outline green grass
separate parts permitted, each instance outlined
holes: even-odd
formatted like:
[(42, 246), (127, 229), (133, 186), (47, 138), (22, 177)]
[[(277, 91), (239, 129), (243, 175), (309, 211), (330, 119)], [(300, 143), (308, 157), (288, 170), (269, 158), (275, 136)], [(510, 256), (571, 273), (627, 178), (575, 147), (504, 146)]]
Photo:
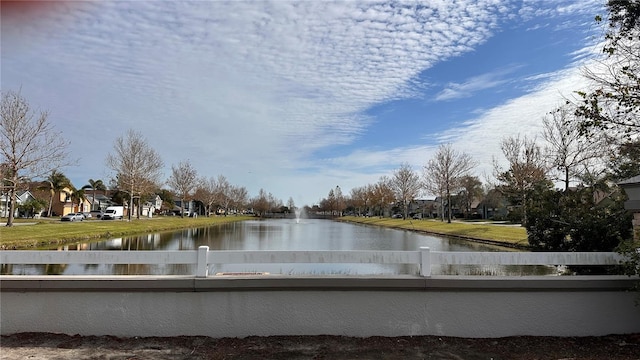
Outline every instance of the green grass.
[(342, 221), (409, 230), (418, 231), (433, 234), (458, 237), (475, 240), (480, 240), (497, 244), (501, 244), (509, 246), (527, 248), (528, 244), (526, 231), (524, 227), (491, 223), (467, 222), (461, 222), (457, 221), (450, 223), (431, 219), (411, 220), (371, 217), (359, 217), (347, 216), (339, 219)]
[[(23, 249), (46, 246), (52, 244), (60, 244), (92, 239), (115, 237), (189, 228), (210, 226), (251, 219), (251, 217), (241, 216), (229, 216), (227, 217), (205, 217), (191, 218), (169, 217), (158, 217), (150, 219), (134, 219), (130, 221), (102, 221), (62, 222), (57, 219), (43, 219), (39, 220), (27, 219), (19, 219), (13, 227), (0, 226), (0, 249)], [(23, 225), (19, 223), (28, 223)]]

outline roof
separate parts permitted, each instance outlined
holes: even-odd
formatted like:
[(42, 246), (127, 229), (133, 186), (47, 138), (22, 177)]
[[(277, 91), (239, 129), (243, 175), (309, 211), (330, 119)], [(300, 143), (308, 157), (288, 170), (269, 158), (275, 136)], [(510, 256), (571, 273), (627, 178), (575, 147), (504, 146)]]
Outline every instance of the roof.
[(625, 187), (623, 186), (636, 185), (640, 185), (640, 175), (636, 176), (635, 176), (617, 183), (619, 185)]

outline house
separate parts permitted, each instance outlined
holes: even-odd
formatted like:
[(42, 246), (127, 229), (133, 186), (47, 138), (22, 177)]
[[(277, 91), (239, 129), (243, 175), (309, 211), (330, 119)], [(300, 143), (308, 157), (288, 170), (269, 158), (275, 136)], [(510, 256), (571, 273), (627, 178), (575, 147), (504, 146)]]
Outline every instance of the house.
[(425, 199), (418, 199), (412, 201), (409, 205), (408, 210), (409, 214), (422, 214), (418, 216), (420, 216), (423, 218), (433, 218), (437, 216), (437, 211), (438, 205), (435, 200)]
[[(33, 194), (28, 190), (17, 190), (16, 193), (16, 202), (14, 210), (14, 217), (32, 217), (40, 214), (35, 214), (29, 209), (21, 209), (21, 206), (27, 204), (28, 202), (36, 200)], [(9, 213), (10, 203), (10, 191), (5, 191), (0, 194), (0, 213), (2, 217), (8, 217)]]
[[(73, 189), (69, 187), (66, 187), (59, 191), (55, 191), (52, 198), (50, 190), (42, 187), (40, 183), (29, 184), (29, 188), (36, 198), (45, 200), (48, 205), (50, 203), (52, 216), (62, 216), (74, 212), (89, 212), (91, 208), (91, 203), (86, 197), (78, 203), (72, 200)], [(48, 212), (48, 206), (44, 213)]]
[(108, 207), (116, 204), (112, 200), (109, 190), (101, 190), (85, 189), (85, 196), (89, 204), (89, 211), (104, 211)]
[(485, 196), (476, 206), (476, 212), (480, 215), (482, 219), (505, 219), (508, 214), (509, 203), (505, 197), (496, 189), (492, 189)]

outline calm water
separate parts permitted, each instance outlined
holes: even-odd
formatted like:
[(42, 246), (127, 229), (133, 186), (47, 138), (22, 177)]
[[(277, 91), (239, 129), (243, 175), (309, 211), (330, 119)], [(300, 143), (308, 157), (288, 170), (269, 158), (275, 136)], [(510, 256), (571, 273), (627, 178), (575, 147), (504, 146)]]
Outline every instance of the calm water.
[[(389, 229), (323, 220), (302, 219), (298, 222), (290, 219), (272, 220), (254, 220), (206, 228), (189, 229), (173, 232), (157, 233), (140, 236), (119, 238), (75, 244), (52, 249), (75, 251), (108, 250), (119, 251), (154, 250), (194, 250), (203, 245), (209, 246), (211, 250), (416, 250), (425, 245), (436, 251), (514, 251), (510, 249), (474, 243), (462, 240), (430, 236), (408, 231)], [(369, 275), (418, 274), (418, 266), (406, 265), (351, 264), (248, 264), (238, 265), (211, 265), (209, 273), (232, 272), (267, 272), (273, 274), (306, 274)], [(130, 274), (179, 275), (194, 274), (195, 265), (72, 265), (34, 265), (14, 266), (2, 269), (3, 274), (82, 274), (89, 275)], [(433, 266), (432, 274), (497, 275), (551, 274), (555, 269), (541, 266)]]

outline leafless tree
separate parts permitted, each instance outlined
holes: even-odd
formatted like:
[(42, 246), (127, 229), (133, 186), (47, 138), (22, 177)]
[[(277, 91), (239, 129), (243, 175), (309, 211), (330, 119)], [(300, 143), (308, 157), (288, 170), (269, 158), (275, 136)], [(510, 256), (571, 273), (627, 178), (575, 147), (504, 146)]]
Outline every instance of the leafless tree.
[(245, 206), (247, 202), (248, 198), (248, 192), (246, 188), (241, 186), (232, 186), (229, 193), (229, 196), (231, 200), (231, 204), (235, 211), (236, 216), (239, 210)]
[(387, 207), (391, 205), (394, 199), (394, 195), (393, 188), (391, 184), (391, 179), (386, 176), (382, 176), (378, 181), (373, 187), (372, 205), (377, 207), (379, 211), (379, 216), (382, 217)]
[(158, 154), (146, 141), (140, 133), (130, 129), (124, 136), (117, 138), (114, 144), (114, 153), (107, 154), (106, 165), (116, 173), (117, 185), (120, 190), (129, 193), (130, 197), (130, 203), (128, 217), (130, 221), (133, 207), (133, 200), (136, 195), (140, 196), (144, 192), (148, 191), (148, 189), (153, 188), (152, 184), (156, 184), (163, 167), (163, 162)]
[(25, 179), (32, 179), (43, 176), (53, 170), (70, 164), (67, 150), (69, 143), (61, 134), (55, 130), (48, 120), (48, 112), (35, 113), (30, 107), (28, 101), (18, 92), (8, 91), (3, 93), (0, 105), (0, 152), (1, 156), (0, 161), (4, 166), (2, 182), (4, 187), (8, 189), (10, 196), (9, 212), (6, 226), (13, 226), (14, 212), (16, 201), (16, 189)]
[(502, 140), (501, 145), (502, 152), (509, 164), (509, 169), (505, 171), (496, 163), (494, 166), (496, 173), (496, 179), (501, 182), (499, 188), (504, 195), (522, 204), (523, 218), (523, 225), (527, 222), (526, 206), (530, 193), (536, 186), (548, 183), (547, 175), (548, 169), (540, 148), (534, 139), (517, 137), (508, 137)]
[(181, 217), (184, 217), (184, 207), (185, 201), (190, 200), (197, 186), (197, 182), (198, 176), (196, 171), (188, 160), (180, 162), (177, 166), (172, 165), (172, 172), (167, 182), (168, 186), (181, 198)]
[(205, 178), (207, 177), (203, 177), (199, 179), (198, 184), (196, 188), (194, 197), (203, 202), (204, 206), (205, 204), (206, 215), (209, 216), (213, 209), (211, 208), (216, 204), (217, 196), (216, 191), (217, 183), (215, 177)]
[(367, 208), (370, 204), (371, 200), (370, 199), (371, 193), (370, 189), (371, 185), (368, 186), (352, 188), (350, 192), (350, 196), (352, 204), (357, 211), (358, 215), (362, 214), (362, 212), (367, 210)]
[(477, 164), (470, 155), (466, 153), (454, 150), (451, 144), (442, 144), (439, 148), (433, 158), (429, 160), (427, 164), (424, 168), (424, 184), (428, 190), (441, 194), (441, 198), (446, 196), (447, 204), (447, 220), (450, 224), (452, 218), (451, 199), (451, 193), (459, 188), (461, 178), (469, 173)]
[(422, 187), (419, 175), (415, 173), (415, 172), (408, 163), (402, 163), (400, 168), (393, 172), (393, 176), (391, 179), (391, 184), (397, 201), (402, 203), (403, 207), (403, 217), (405, 220), (408, 216), (408, 206), (419, 194)]
[(217, 202), (224, 210), (225, 217), (227, 215), (232, 201), (232, 196), (231, 194), (232, 186), (224, 175), (219, 175), (216, 182), (216, 188), (215, 193), (217, 198)]
[(581, 136), (579, 123), (574, 120), (574, 112), (567, 106), (562, 106), (543, 118), (543, 137), (546, 141), (546, 146), (544, 150), (544, 155), (550, 166), (556, 169), (560, 174), (559, 179), (563, 181), (567, 190), (571, 181), (577, 179), (584, 179), (587, 172), (592, 173), (599, 163), (603, 164), (602, 159), (607, 153), (607, 145), (603, 137), (596, 134), (590, 137)]

